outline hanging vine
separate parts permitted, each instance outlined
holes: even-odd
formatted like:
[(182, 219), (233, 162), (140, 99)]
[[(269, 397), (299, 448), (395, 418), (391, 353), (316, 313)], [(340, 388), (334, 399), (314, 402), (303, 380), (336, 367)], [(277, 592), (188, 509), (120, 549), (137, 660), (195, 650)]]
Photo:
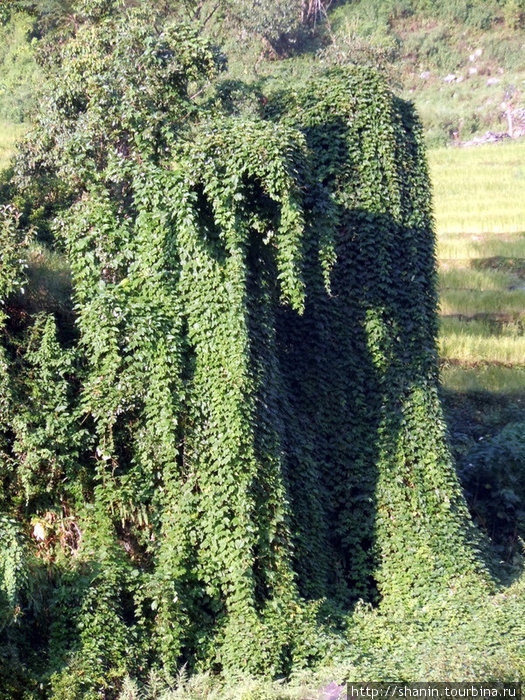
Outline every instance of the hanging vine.
[[(63, 251), (71, 270), (75, 325), (62, 335), (51, 315), (40, 315), (15, 328), (2, 354), (2, 456), (9, 469), (1, 500), (10, 538), (20, 544), (25, 527), (25, 544), (50, 571), (43, 612), (22, 618), (20, 630), (47, 652), (47, 667), (17, 666), (14, 678), (25, 688), (42, 682), (52, 698), (111, 697), (126, 673), (139, 676), (154, 666), (173, 674), (182, 663), (226, 673), (284, 674), (319, 657), (327, 650), (322, 605), (345, 612), (360, 597), (389, 608), (418, 605), (465, 579), (487, 588), (491, 585), (448, 453), (437, 391), (435, 266), (429, 188), (419, 124), (410, 106), (396, 99), (373, 70), (352, 68), (323, 75), (302, 88), (268, 94), (263, 114), (243, 118), (234, 104), (193, 98), (217, 74), (217, 55), (186, 26), (152, 33), (142, 15), (132, 12), (124, 22), (86, 26), (66, 45), (37, 126), (19, 155), (18, 186), (37, 180), (68, 194), (55, 224), (55, 248)], [(10, 616), (25, 581), (19, 545), (1, 569), (0, 612)], [(2, 297), (13, 300), (14, 286), (7, 280)], [(8, 246), (1, 267), (14, 264)], [(6, 645), (17, 649), (19, 636), (9, 636)], [(40, 528), (29, 542), (31, 522)]]

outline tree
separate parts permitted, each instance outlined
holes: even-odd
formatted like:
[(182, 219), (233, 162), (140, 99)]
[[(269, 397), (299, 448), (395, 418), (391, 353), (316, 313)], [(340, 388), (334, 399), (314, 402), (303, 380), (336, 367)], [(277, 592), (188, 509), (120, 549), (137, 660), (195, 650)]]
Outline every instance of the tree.
[[(3, 417), (7, 456), (15, 467), (1, 504), (5, 513), (41, 526), (32, 545), (50, 572), (44, 612), (28, 616), (20, 634), (45, 651), (46, 669), (31, 660), (19, 672), (20, 686), (45, 681), (52, 698), (110, 697), (126, 673), (139, 676), (154, 666), (173, 674), (182, 663), (230, 674), (280, 675), (321, 658), (341, 634), (322, 621), (327, 612), (343, 628), (347, 612), (360, 597), (390, 609), (414, 609), (464, 583), (486, 591), (491, 586), (447, 450), (437, 391), (435, 277), (429, 187), (418, 122), (411, 107), (393, 97), (377, 73), (369, 69), (334, 70), (293, 91), (270, 94), (259, 116), (240, 116), (225, 86), (211, 85), (221, 63), (213, 49), (188, 26), (158, 26), (139, 10), (95, 25), (88, 21), (62, 49), (38, 120), (18, 159), (19, 186), (40, 182), (67, 192), (55, 224), (55, 246), (64, 250), (70, 265), (76, 318), (72, 328), (59, 328), (49, 316), (32, 319), (6, 342), (5, 382), (14, 398)], [(19, 635), (8, 642), (20, 650)]]
[(286, 3), (278, 2), (263, 2), (259, 0), (228, 0), (225, 4), (225, 12), (240, 23), (250, 34), (261, 37), (267, 44), (275, 55), (280, 58), (287, 55), (293, 47), (301, 40), (311, 27), (325, 17), (327, 8), (330, 3), (323, 0), (292, 0)]

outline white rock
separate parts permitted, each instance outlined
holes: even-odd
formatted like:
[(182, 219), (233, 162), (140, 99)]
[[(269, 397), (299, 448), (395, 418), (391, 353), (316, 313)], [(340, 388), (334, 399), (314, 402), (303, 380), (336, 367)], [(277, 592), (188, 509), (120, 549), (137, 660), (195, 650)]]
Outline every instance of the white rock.
[(33, 531), (33, 536), (36, 540), (40, 541), (44, 541), (46, 537), (46, 534), (44, 526), (41, 522), (37, 522), (34, 524)]
[(499, 84), (501, 82), (500, 79), (493, 77), (492, 77), (487, 80), (487, 86), (490, 86)]
[(476, 75), (478, 73), (478, 69), (475, 67), (469, 67), (469, 74), (472, 75)]
[(455, 81), (456, 79), (456, 75), (454, 74), (449, 74), (443, 78), (443, 81), (447, 83), (451, 83)]

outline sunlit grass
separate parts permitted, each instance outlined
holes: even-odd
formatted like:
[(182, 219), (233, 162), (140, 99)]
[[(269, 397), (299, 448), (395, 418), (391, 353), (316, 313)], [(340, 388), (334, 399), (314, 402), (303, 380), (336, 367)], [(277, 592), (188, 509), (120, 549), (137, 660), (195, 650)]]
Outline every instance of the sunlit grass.
[(518, 289), (504, 292), (495, 290), (484, 291), (464, 289), (443, 289), (440, 296), (440, 310), (443, 315), (460, 314), (471, 316), (477, 314), (525, 314), (525, 289)]
[(469, 365), (474, 365), (478, 363), (489, 363), (525, 366), (525, 344), (524, 321), (520, 320), (498, 321), (490, 318), (481, 320), (469, 320), (454, 318), (441, 318), (440, 323), (439, 346), (440, 357), (445, 360), (452, 360)]
[(505, 337), (516, 338), (524, 335), (525, 323), (525, 319), (504, 320), (504, 321), (492, 318), (465, 320), (465, 318), (447, 317), (440, 318), (440, 332), (442, 335), (451, 334), (463, 334), (467, 335), (487, 338), (492, 336), (497, 337)]
[(500, 335), (484, 336), (461, 331), (459, 332), (447, 332), (440, 335), (439, 342), (440, 357), (455, 360), (468, 364), (483, 363), (499, 363), (508, 365), (525, 364), (525, 336)]
[(498, 270), (479, 270), (471, 268), (461, 268), (453, 267), (449, 269), (441, 269), (439, 273), (439, 283), (441, 289), (453, 288), (460, 289), (485, 290), (506, 290), (514, 286), (520, 286), (522, 283), (519, 277), (510, 273)]
[(478, 367), (464, 367), (453, 364), (449, 364), (445, 362), (441, 370), (441, 380), (443, 387), (450, 391), (459, 392), (489, 392), (497, 394), (520, 394), (525, 393), (525, 367), (509, 367), (498, 365), (486, 365)]
[[(525, 259), (525, 233), (516, 233), (512, 235), (481, 235), (461, 236), (443, 235), (438, 238), (437, 249), (438, 258), (449, 261), (453, 259), (469, 260), (496, 257), (515, 258)], [(525, 217), (521, 223), (521, 229), (525, 228)]]
[(10, 122), (0, 121), (0, 170), (6, 168), (14, 152), (16, 140), (21, 137), (27, 127), (22, 124), (15, 124)]
[(429, 163), (434, 195), (434, 205), (438, 234), (448, 233), (475, 232), (509, 233), (523, 231), (525, 219), (525, 141), (521, 141), (468, 148), (442, 148), (429, 151)]

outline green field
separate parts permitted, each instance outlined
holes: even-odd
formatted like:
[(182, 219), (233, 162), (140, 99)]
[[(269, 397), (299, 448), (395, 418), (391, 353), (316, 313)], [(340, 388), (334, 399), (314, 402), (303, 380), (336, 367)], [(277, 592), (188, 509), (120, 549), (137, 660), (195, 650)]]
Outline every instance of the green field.
[(438, 238), (437, 252), (439, 264), (441, 325), (440, 350), (443, 363), (442, 380), (445, 390), (452, 392), (488, 392), (503, 395), (525, 393), (525, 141), (515, 142), (460, 149), (454, 148), (433, 150), (429, 155)]
[[(430, 166), (434, 192), (436, 222), (439, 234), (464, 234), (487, 233), (505, 234), (524, 232), (525, 225), (525, 141), (496, 144), (460, 149), (454, 148), (437, 149), (430, 152)], [(522, 245), (525, 251), (525, 239)]]

